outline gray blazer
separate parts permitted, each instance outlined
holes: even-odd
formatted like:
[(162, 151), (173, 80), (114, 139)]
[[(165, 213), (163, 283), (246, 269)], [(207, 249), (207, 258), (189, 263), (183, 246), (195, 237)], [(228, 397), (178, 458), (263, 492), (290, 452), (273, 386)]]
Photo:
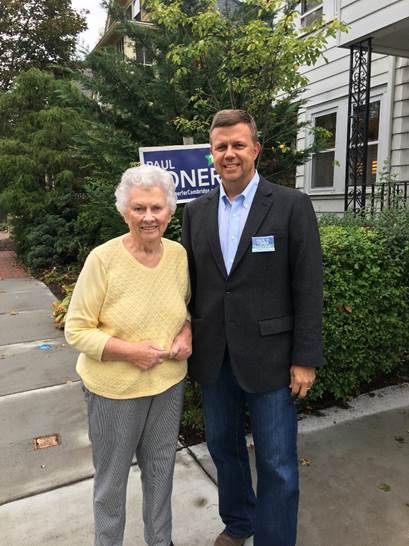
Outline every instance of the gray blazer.
[[(192, 289), (190, 308), (193, 332), (193, 352), (189, 362), (189, 371), (192, 378), (203, 384), (216, 382), (227, 345), (232, 368), (241, 387), (248, 392), (262, 392), (289, 385), (289, 369), (292, 364), (319, 367), (323, 365), (321, 328), (322, 324), (322, 263), (320, 243), (315, 214), (308, 196), (299, 191), (274, 184), (261, 178), (246, 222), (230, 274), (226, 272), (219, 240), (218, 225), (219, 188), (189, 203), (184, 208), (182, 240), (188, 255)], [(274, 236), (275, 250), (271, 252), (252, 252), (252, 237)]]

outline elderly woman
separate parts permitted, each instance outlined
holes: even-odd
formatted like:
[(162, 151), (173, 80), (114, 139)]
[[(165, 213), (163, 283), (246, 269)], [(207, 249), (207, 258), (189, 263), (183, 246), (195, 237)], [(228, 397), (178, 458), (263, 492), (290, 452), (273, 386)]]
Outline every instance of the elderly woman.
[(77, 281), (67, 316), (65, 333), (67, 341), (80, 352), (76, 368), (82, 380), (88, 409), (89, 427), (95, 470), (94, 493), (95, 546), (119, 546), (123, 544), (127, 481), (134, 453), (140, 468), (143, 493), (143, 513), (146, 543), (150, 546), (171, 546), (171, 490), (187, 363), (191, 350), (190, 324), (187, 319), (187, 302), (189, 298), (189, 286), (186, 253), (181, 245), (162, 237), (176, 207), (176, 197), (172, 176), (158, 167), (142, 166), (125, 171), (115, 193), (117, 207), (129, 228), (129, 232), (95, 248), (89, 255)]

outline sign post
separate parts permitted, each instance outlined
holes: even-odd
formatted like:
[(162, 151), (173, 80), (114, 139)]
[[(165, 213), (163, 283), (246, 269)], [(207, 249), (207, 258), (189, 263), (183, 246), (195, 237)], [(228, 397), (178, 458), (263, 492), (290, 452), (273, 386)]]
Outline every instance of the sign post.
[(155, 147), (148, 147), (140, 148), (139, 151), (141, 164), (158, 166), (170, 172), (174, 180), (178, 203), (185, 203), (207, 193), (211, 190), (215, 189), (220, 184), (220, 179), (214, 168), (209, 144), (193, 144), (191, 145), (186, 145)]

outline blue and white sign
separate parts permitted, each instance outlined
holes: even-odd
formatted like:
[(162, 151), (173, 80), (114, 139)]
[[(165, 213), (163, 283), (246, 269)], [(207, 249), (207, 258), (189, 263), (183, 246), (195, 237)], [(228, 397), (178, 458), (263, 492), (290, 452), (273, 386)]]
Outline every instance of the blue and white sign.
[(220, 179), (214, 168), (212, 157), (209, 144), (196, 144), (194, 145), (188, 145), (156, 147), (145, 147), (139, 149), (140, 159), (142, 164), (158, 166), (170, 172), (175, 182), (178, 203), (182, 203), (187, 202), (205, 194), (219, 185)]

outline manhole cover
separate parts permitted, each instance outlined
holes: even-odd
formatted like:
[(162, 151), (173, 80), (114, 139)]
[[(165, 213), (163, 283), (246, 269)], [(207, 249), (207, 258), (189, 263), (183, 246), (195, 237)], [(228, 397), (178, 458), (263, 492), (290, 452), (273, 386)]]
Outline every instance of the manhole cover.
[(33, 448), (36, 449), (42, 449), (51, 447), (55, 447), (59, 445), (60, 445), (61, 441), (59, 434), (51, 434), (53, 435), (41, 436), (33, 438)]

